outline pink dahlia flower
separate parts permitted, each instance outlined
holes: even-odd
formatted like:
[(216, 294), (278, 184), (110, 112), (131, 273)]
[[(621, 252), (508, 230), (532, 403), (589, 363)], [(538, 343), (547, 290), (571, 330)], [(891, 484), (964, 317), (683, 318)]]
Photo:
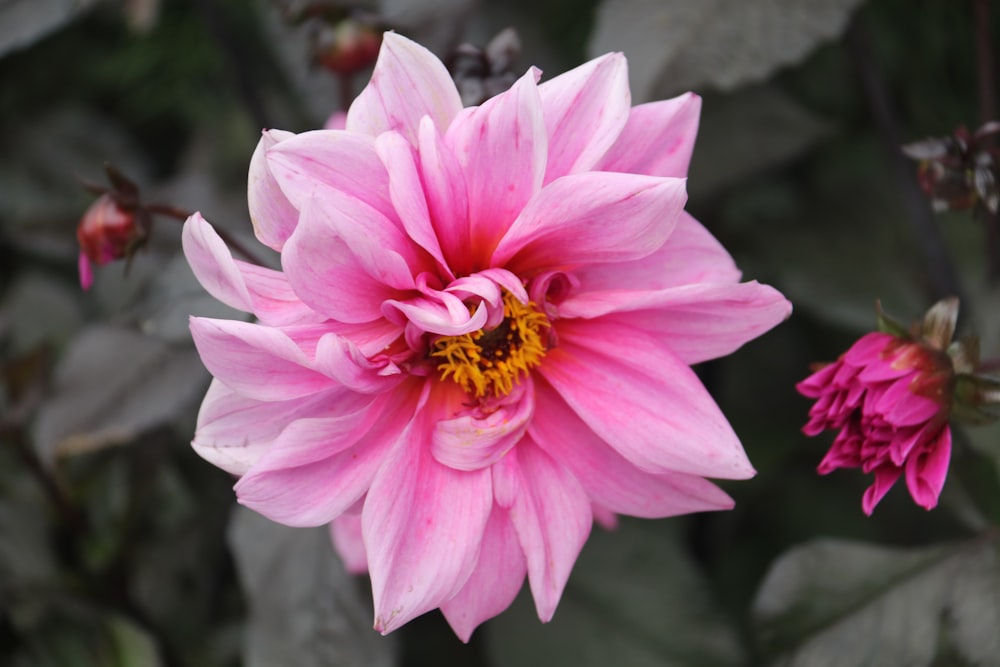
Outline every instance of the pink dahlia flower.
[(428, 51), (403, 37), (387, 33), (371, 81), (348, 111), (345, 130), (265, 133), (250, 164), (249, 207), (259, 241), (281, 253), (282, 272), (235, 261), (207, 223), (197, 214), (185, 224), (184, 249), (199, 280), (216, 298), (256, 316), (257, 323), (193, 318), (192, 336), (214, 380), (204, 400), (193, 445), (205, 459), (240, 477), (235, 489), (241, 503), (276, 521), (295, 526), (331, 524), (335, 543), (351, 567), (370, 571), (377, 631), (388, 632), (438, 607), (464, 640), (478, 624), (507, 608), (527, 576), (542, 621), (550, 619), (595, 516), (659, 517), (732, 507), (731, 499), (704, 478), (749, 478), (754, 472), (728, 423), (689, 365), (729, 353), (787, 317), (791, 306), (777, 291), (754, 282), (742, 283), (730, 255), (684, 210), (686, 173), (701, 103), (692, 95), (631, 108), (624, 56), (603, 56), (540, 85), (534, 68), (507, 90), (478, 107), (463, 108), (446, 68)]
[(805, 397), (816, 399), (803, 432), (812, 437), (827, 429), (839, 431), (831, 448), (818, 467), (818, 472), (825, 475), (839, 468), (860, 468), (866, 473), (874, 473), (874, 482), (864, 493), (862, 503), (863, 511), (869, 515), (899, 477), (905, 473), (906, 483), (914, 502), (927, 509), (935, 508), (947, 474), (951, 450), (951, 431), (948, 423), (954, 383), (952, 364), (947, 354), (923, 342), (879, 332), (864, 335), (836, 362), (825, 366), (796, 386)]

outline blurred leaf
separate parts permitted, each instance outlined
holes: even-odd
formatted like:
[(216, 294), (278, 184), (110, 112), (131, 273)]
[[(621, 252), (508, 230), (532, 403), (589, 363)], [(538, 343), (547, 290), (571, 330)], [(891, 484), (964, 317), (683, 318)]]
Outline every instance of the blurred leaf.
[(252, 614), (245, 633), (244, 655), (246, 667), (269, 667), (294, 664), (298, 667), (385, 666), (394, 665), (395, 643), (393, 638), (380, 636), (371, 629), (371, 610), (358, 593), (357, 581), (345, 571), (334, 551), (327, 528), (290, 528), (276, 524), (244, 508), (237, 508), (230, 527), (229, 539), (244, 590), (249, 599)]
[(615, 531), (594, 530), (579, 559), (553, 620), (547, 626), (539, 622), (526, 587), (512, 607), (487, 625), (487, 645), (494, 664), (500, 667), (604, 667), (612, 664), (633, 667), (703, 667), (741, 665), (745, 661), (735, 631), (717, 611), (704, 577), (678, 543), (676, 522), (642, 522), (625, 519)]
[(97, 4), (98, 0), (0, 0), (0, 57), (10, 51), (28, 46), (69, 21), (74, 17)]
[(7, 600), (31, 593), (35, 587), (48, 584), (55, 579), (57, 567), (52, 550), (48, 508), (35, 479), (26, 474), (22, 462), (13, 457), (13, 447), (6, 441), (0, 440), (3, 447), (0, 458), (3, 474), (0, 478), (0, 562), (0, 601)]
[(25, 352), (41, 344), (61, 344), (71, 337), (82, 321), (82, 315), (79, 298), (79, 289), (40, 273), (24, 273), (17, 278), (5, 295), (0, 311), (10, 324), (9, 329), (11, 351), (13, 355)]
[(43, 460), (50, 461), (55, 457), (127, 442), (148, 428), (169, 421), (190, 405), (205, 390), (207, 375), (193, 347), (171, 345), (128, 329), (100, 323), (84, 329), (73, 341), (57, 368), (53, 394), (40, 410), (35, 427), (36, 446)]
[(753, 608), (761, 647), (771, 664), (792, 667), (883, 665), (931, 666), (942, 652), (961, 657), (949, 665), (993, 665), (1000, 652), (1000, 558), (995, 536), (962, 544), (909, 550), (830, 540), (816, 541), (787, 553), (776, 562), (763, 583)]
[(698, 139), (692, 160), (688, 190), (693, 199), (712, 197), (721, 189), (793, 159), (832, 134), (831, 124), (807, 110), (778, 88), (766, 84), (723, 96), (713, 96), (705, 100)]
[(630, 60), (630, 76), (636, 98), (643, 101), (692, 89), (701, 91), (710, 88), (727, 90), (766, 78), (777, 68), (798, 62), (819, 44), (840, 35), (851, 12), (861, 0), (714, 0), (606, 0), (599, 9), (590, 48), (592, 56), (618, 50), (624, 51)]

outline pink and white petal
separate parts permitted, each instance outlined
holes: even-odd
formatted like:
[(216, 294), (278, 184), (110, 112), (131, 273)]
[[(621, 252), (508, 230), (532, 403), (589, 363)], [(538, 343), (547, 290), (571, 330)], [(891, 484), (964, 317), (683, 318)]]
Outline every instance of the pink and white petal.
[(663, 340), (688, 365), (730, 354), (747, 342), (761, 335), (789, 317), (792, 306), (784, 296), (772, 287), (753, 282), (731, 284), (697, 284), (665, 289), (658, 292), (636, 292), (627, 290), (598, 292), (576, 292), (559, 306), (559, 316), (569, 318), (594, 318), (603, 316), (606, 321), (634, 327)]
[(741, 274), (731, 256), (703, 225), (686, 212), (682, 211), (673, 230), (663, 245), (646, 257), (628, 262), (614, 262), (585, 265), (572, 272), (579, 283), (574, 292), (584, 293), (628, 289), (636, 291), (654, 291), (688, 284), (707, 283), (735, 283), (739, 281)]
[(453, 597), (441, 605), (442, 612), (456, 634), (464, 642), (468, 642), (473, 632), (480, 624), (504, 611), (513, 601), (523, 584), (527, 570), (525, 558), (507, 510), (494, 506), (483, 535), (482, 545), (476, 567), (463, 588)]
[(534, 391), (530, 378), (519, 384), (503, 404), (483, 415), (481, 410), (467, 407), (468, 397), (456, 383), (438, 383), (429, 403), (440, 407), (434, 423), (430, 450), (437, 461), (456, 470), (478, 470), (494, 464), (518, 443), (534, 413)]
[(330, 532), (333, 545), (346, 569), (349, 573), (357, 575), (368, 573), (367, 556), (362, 535), (361, 518), (360, 512), (346, 512), (330, 522)]
[(488, 310), (485, 302), (480, 302), (475, 311), (471, 313), (458, 297), (442, 292), (433, 297), (419, 296), (404, 300), (388, 299), (383, 304), (382, 313), (388, 320), (398, 323), (406, 321), (414, 324), (422, 331), (447, 336), (461, 335), (475, 331), (484, 327), (488, 320)]
[(346, 121), (347, 130), (375, 136), (387, 131), (398, 131), (416, 146), (419, 123), (423, 116), (429, 116), (442, 133), (462, 107), (461, 99), (450, 74), (440, 60), (424, 47), (398, 34), (390, 32), (384, 35), (380, 52), (370, 82), (349, 108)]
[(377, 154), (374, 140), (368, 136), (333, 130), (315, 130), (296, 135), (269, 149), (266, 154), (267, 165), (285, 196), (300, 211), (311, 198), (330, 189), (338, 191), (363, 203), (395, 223), (397, 219), (389, 191), (388, 174)]
[(546, 128), (549, 138), (548, 162), (545, 177), (546, 183), (567, 174), (591, 170), (614, 143), (628, 121), (631, 107), (627, 62), (621, 53), (613, 53), (591, 60), (540, 85), (539, 89)]
[(933, 509), (937, 505), (940, 494), (945, 482), (950, 462), (952, 439), (949, 425), (945, 425), (941, 430), (936, 439), (929, 444), (927, 452), (923, 455), (911, 457), (907, 462), (905, 469), (907, 486), (914, 501), (918, 505), (928, 510)]
[(532, 439), (555, 460), (570, 470), (594, 502), (614, 513), (645, 518), (659, 518), (696, 512), (729, 509), (733, 507), (733, 500), (715, 485), (700, 477), (678, 473), (653, 474), (642, 471), (619, 454), (593, 432), (545, 382), (537, 382), (535, 395), (536, 415), (529, 428)]
[(714, 478), (743, 479), (753, 476), (754, 471), (729, 423), (690, 367), (680, 361), (667, 344), (638, 329), (600, 320), (561, 320), (559, 328), (559, 346), (549, 351), (538, 371), (578, 416), (602, 439), (639, 468), (652, 473), (674, 472)]
[(327, 377), (313, 369), (310, 361), (294, 341), (278, 329), (237, 321), (191, 317), (190, 328), (195, 345), (206, 367), (212, 375), (233, 390), (248, 398), (264, 401), (279, 401), (303, 397), (337, 386)]
[(391, 390), (407, 377), (396, 364), (384, 358), (372, 362), (350, 339), (334, 334), (327, 334), (318, 341), (316, 352), (316, 368), (348, 389), (363, 394), (381, 394)]
[(597, 164), (594, 170), (613, 171), (670, 177), (686, 177), (697, 133), (702, 99), (694, 93), (686, 93), (676, 98), (639, 105), (633, 108), (624, 129), (618, 136), (617, 141)]
[(515, 450), (502, 460), (503, 465), (518, 466), (521, 480), (519, 494), (509, 512), (527, 561), (528, 578), (539, 618), (544, 622), (551, 620), (575, 561), (589, 534), (593, 521), (590, 500), (574, 476), (526, 437)]
[(507, 91), (489, 100), (482, 105), (464, 110), (449, 127), (445, 139), (464, 171), (467, 192), (470, 245), (476, 251), (472, 262), (474, 270), (488, 268), (487, 262), (494, 247), (527, 203), (534, 197), (541, 187), (546, 166), (548, 144), (540, 98), (536, 84), (537, 71), (532, 70), (525, 74)]
[[(372, 228), (385, 219), (356, 200), (341, 196), (336, 198), (315, 199), (305, 205), (300, 223), (286, 245), (282, 258), (285, 274), (299, 298), (316, 310), (330, 318), (350, 324), (361, 324), (382, 318), (382, 302), (400, 296), (397, 286), (413, 285), (412, 273), (406, 259), (396, 251), (390, 242), (382, 246), (380, 256), (375, 256), (380, 239), (392, 234), (392, 227), (383, 227), (380, 233)], [(360, 226), (349, 241), (341, 233), (342, 225), (356, 223)], [(355, 238), (369, 231), (373, 234), (367, 240)], [(357, 218), (369, 216), (364, 224)], [(359, 254), (352, 245), (362, 246)]]
[(419, 413), (388, 456), (374, 478), (362, 511), (363, 536), (368, 555), (375, 609), (374, 629), (385, 634), (454, 597), (468, 581), (478, 559), (484, 530), (493, 504), (490, 470), (457, 471), (440, 464), (431, 456), (428, 436), (432, 425)]
[(266, 153), (278, 143), (296, 136), (292, 133), (280, 130), (264, 130), (250, 162), (248, 180), (248, 206), (251, 221), (256, 237), (265, 245), (279, 252), (297, 224), (298, 218), (298, 211), (289, 201), (275, 179), (267, 164)]
[(242, 475), (263, 455), (286, 426), (297, 419), (329, 414), (330, 406), (336, 405), (344, 394), (343, 389), (335, 388), (307, 397), (275, 402), (265, 402), (248, 399), (230, 389), (216, 378), (211, 384), (199, 411), (194, 439), (191, 445), (198, 455), (232, 475)]
[(270, 326), (282, 327), (301, 324), (315, 324), (326, 320), (325, 316), (319, 314), (298, 298), (284, 274), (279, 271), (238, 260), (233, 260), (242, 275), (243, 280), (250, 295), (253, 312), (261, 322)]
[(397, 132), (385, 132), (376, 139), (376, 150), (389, 175), (389, 185), (391, 200), (406, 232), (412, 240), (434, 258), (446, 274), (450, 272), (438, 241), (437, 233), (432, 224), (427, 202), (423, 192), (423, 186), (415, 160), (414, 148)]
[(565, 176), (551, 183), (530, 201), (499, 242), (491, 260), (492, 266), (503, 266), (522, 276), (545, 270), (562, 270), (589, 263), (636, 260), (650, 255), (663, 245), (673, 230), (686, 201), (685, 180), (602, 172), (589, 172)]
[(467, 189), (463, 169), (442, 136), (429, 117), (421, 120), (419, 135), (419, 159), (420, 174), (430, 218), (446, 261), (455, 276), (471, 274), (474, 258), (471, 252)]
[(185, 221), (182, 233), (182, 247), (186, 258), (195, 276), (208, 293), (230, 307), (247, 312), (253, 312), (253, 303), (241, 272), (237, 266), (228, 248), (212, 227), (197, 211)]
[[(306, 442), (295, 442), (306, 435), (321, 435), (319, 422), (298, 426), (297, 422), (287, 427), (269, 452), (239, 480), (235, 488), (240, 503), (277, 522), (297, 526), (323, 525), (349, 509), (368, 492), (374, 478), (393, 446), (398, 442), (414, 413), (417, 392), (411, 386), (393, 394), (390, 400), (378, 402), (365, 416), (364, 426), (369, 418), (375, 417), (370, 429), (362, 432), (351, 431), (343, 435), (340, 441), (325, 442), (319, 438), (311, 438)], [(354, 443), (349, 443), (352, 436), (357, 436)]]

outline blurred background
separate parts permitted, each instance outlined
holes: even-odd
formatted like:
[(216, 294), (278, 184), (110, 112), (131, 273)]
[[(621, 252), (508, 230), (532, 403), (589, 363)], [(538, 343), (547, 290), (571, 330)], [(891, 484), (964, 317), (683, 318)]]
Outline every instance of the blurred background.
[[(859, 499), (870, 480), (855, 470), (818, 478), (815, 471), (832, 438), (808, 439), (799, 432), (810, 404), (793, 389), (814, 362), (834, 360), (859, 335), (875, 328), (875, 301), (907, 324), (943, 295), (963, 297), (959, 333), (979, 333), (984, 357), (1000, 356), (1000, 248), (995, 219), (967, 199), (991, 194), (938, 187), (948, 176), (905, 156), (900, 145), (996, 121), (998, 5), (987, 0), (391, 0), (365, 3), (283, 0), (0, 0), (0, 411), (0, 664), (17, 666), (261, 667), (347, 665), (651, 665), (862, 664), (844, 643), (874, 652), (891, 639), (913, 648), (913, 660), (865, 664), (1000, 665), (1000, 575), (995, 546), (999, 507), (1000, 429), (989, 427), (962, 432), (941, 507), (929, 513), (915, 507), (900, 484), (867, 519)], [(659, 521), (626, 521), (613, 533), (594, 528), (552, 624), (539, 625), (528, 597), (460, 644), (436, 611), (384, 639), (371, 630), (367, 581), (345, 575), (323, 530), (290, 530), (235, 508), (230, 477), (198, 459), (188, 445), (208, 378), (189, 340), (188, 315), (239, 317), (200, 289), (180, 252), (178, 215), (194, 209), (273, 266), (278, 258), (254, 243), (246, 209), (246, 172), (262, 128), (317, 129), (365, 86), (381, 29), (394, 29), (428, 46), (451, 66), (468, 104), (500, 90), (532, 64), (553, 75), (609, 50), (626, 52), (635, 104), (695, 90), (705, 101), (690, 175), (688, 208), (732, 251), (746, 278), (773, 284), (795, 304), (793, 318), (732, 356), (698, 368), (760, 472), (754, 481), (723, 485), (737, 502), (732, 512)], [(157, 212), (141, 243), (95, 269), (92, 288), (79, 286), (77, 227), (102, 188), (131, 189)], [(942, 597), (961, 570), (982, 576), (964, 584), (983, 593), (971, 609)], [(941, 551), (986, 533), (986, 550)], [(854, 596), (832, 611), (823, 604), (839, 585)], [(981, 172), (997, 173), (989, 152)], [(947, 618), (979, 619), (973, 629)]]

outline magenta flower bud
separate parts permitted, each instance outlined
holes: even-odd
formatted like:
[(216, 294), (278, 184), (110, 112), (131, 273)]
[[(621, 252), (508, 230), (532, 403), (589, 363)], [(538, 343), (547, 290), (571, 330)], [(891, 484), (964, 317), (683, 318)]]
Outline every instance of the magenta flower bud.
[(324, 26), (316, 36), (314, 55), (316, 63), (336, 74), (352, 75), (373, 65), (378, 57), (382, 36), (380, 32), (367, 25), (351, 19), (344, 19), (332, 27)]
[(80, 246), (79, 263), (79, 272), (81, 285), (84, 290), (89, 289), (93, 281), (91, 262), (99, 266), (126, 257), (137, 238), (138, 234), (134, 214), (123, 209), (110, 194), (103, 194), (86, 210), (77, 229), (77, 238)]

